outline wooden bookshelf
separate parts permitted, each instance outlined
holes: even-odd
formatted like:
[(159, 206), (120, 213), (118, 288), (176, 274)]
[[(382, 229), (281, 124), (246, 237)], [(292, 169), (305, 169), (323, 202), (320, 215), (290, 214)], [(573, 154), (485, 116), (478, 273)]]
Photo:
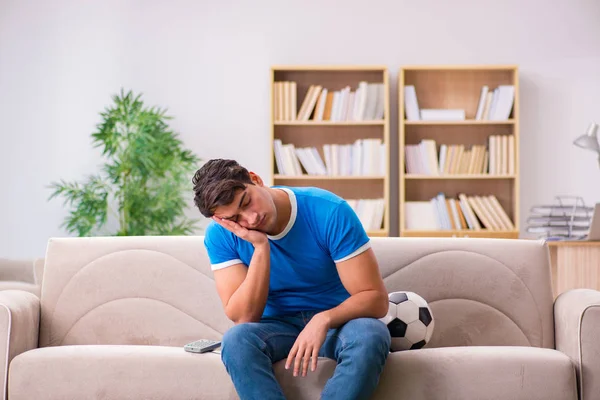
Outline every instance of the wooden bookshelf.
[[(381, 226), (366, 229), (369, 236), (389, 236), (390, 227), (389, 214), (390, 201), (389, 188), (389, 172), (390, 168), (389, 155), (389, 131), (390, 127), (389, 110), (389, 84), (387, 67), (381, 66), (272, 66), (270, 82), (271, 90), (271, 184), (287, 186), (313, 186), (328, 190), (348, 200), (371, 199), (383, 199), (384, 207), (383, 218)], [(383, 108), (383, 119), (356, 118), (348, 111), (344, 118), (319, 120), (316, 105), (307, 120), (298, 120), (303, 103), (312, 85), (318, 85), (332, 93), (348, 87), (355, 93), (361, 82), (371, 84), (381, 84), (378, 109)], [(365, 173), (346, 175), (334, 174), (329, 168), (332, 162), (330, 152), (328, 164), (323, 145), (352, 145), (363, 139), (373, 139), (381, 141), (385, 159), (376, 161), (383, 166), (375, 173)], [(302, 175), (291, 175), (282, 173), (277, 166), (275, 140), (280, 140), (284, 145), (292, 144), (297, 148), (316, 148), (321, 158), (328, 168), (327, 175), (310, 175), (302, 163)], [(291, 103), (297, 109), (293, 113), (296, 117), (279, 118), (282, 105), (280, 99), (282, 95), (281, 82), (294, 82), (295, 99)], [(329, 117), (333, 118), (333, 110)]]
[[(461, 65), (453, 66), (436, 65), (432, 66), (410, 66), (401, 68), (398, 75), (399, 156), (399, 226), (400, 236), (518, 238), (519, 234), (519, 96), (518, 67), (513, 65)], [(445, 197), (457, 199), (459, 194), (470, 196), (494, 196), (512, 223), (512, 229), (487, 229), (479, 218), (481, 230), (465, 229), (436, 230), (406, 229), (406, 202), (429, 201), (439, 193), (444, 193)], [(472, 149), (472, 145), (483, 146), (489, 152), (489, 136), (501, 136), (514, 136), (514, 148), (512, 152), (514, 171), (494, 171), (491, 175), (489, 168), (485, 172), (425, 174), (407, 173), (406, 146), (419, 144), (423, 140), (434, 140), (436, 144), (436, 156), (439, 163), (441, 145), (463, 145), (465, 149)], [(483, 85), (488, 86), (490, 92), (501, 85), (514, 85), (514, 100), (508, 119), (476, 119)], [(463, 109), (465, 120), (407, 120), (405, 101), (405, 86), (414, 86), (419, 109)]]

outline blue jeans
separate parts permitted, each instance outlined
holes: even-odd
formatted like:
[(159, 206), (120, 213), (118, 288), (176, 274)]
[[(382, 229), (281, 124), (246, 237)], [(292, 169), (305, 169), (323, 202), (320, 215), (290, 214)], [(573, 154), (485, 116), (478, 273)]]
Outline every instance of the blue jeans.
[[(293, 345), (301, 331), (315, 314), (314, 312), (303, 312), (292, 316), (263, 318), (260, 322), (238, 324), (228, 330), (222, 340), (222, 360), (241, 399), (279, 400), (285, 398), (282, 390), (274, 375), (272, 364), (287, 358)], [(357, 318), (336, 329), (330, 329), (319, 353), (319, 357), (326, 357), (337, 361), (335, 372), (325, 385), (320, 399), (368, 399), (375, 389), (389, 353), (391, 337), (385, 324), (375, 318)], [(288, 371), (293, 374), (293, 364)]]

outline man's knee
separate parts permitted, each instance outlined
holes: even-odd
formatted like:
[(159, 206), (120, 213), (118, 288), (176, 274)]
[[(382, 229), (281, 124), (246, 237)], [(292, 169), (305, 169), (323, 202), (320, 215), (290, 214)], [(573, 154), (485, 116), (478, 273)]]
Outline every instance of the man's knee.
[(391, 341), (390, 333), (386, 325), (378, 319), (370, 318), (359, 318), (348, 322), (349, 334), (353, 337), (351, 339), (355, 346), (362, 348), (370, 352), (373, 352), (381, 354), (386, 354), (389, 352)]
[(235, 325), (225, 332), (222, 339), (222, 358), (224, 358), (228, 355), (238, 355), (251, 348), (260, 346), (259, 340), (255, 332), (257, 323), (243, 323), (241, 324)]

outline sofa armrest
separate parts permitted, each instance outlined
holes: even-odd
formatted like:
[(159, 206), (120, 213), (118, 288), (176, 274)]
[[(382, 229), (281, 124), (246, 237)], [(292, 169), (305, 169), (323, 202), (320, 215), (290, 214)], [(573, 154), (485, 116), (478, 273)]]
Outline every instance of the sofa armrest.
[(7, 385), (8, 379), (8, 368), (13, 358), (24, 352), (38, 347), (39, 326), (40, 316), (40, 301), (38, 297), (31, 293), (18, 290), (6, 290), (0, 292), (0, 378), (2, 383), (3, 393), (2, 398), (6, 398)]
[(577, 371), (580, 399), (585, 400), (600, 399), (600, 343), (598, 339), (600, 335), (600, 291), (589, 289), (574, 289), (563, 293), (557, 297), (554, 305), (555, 327), (555, 339), (556, 349), (570, 357), (574, 364)]

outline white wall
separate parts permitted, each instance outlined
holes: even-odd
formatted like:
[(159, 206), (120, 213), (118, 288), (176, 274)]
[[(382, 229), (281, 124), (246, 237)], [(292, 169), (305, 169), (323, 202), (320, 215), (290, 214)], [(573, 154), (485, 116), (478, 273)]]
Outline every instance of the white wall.
[[(300, 1), (131, 1), (113, 0), (101, 2), (1, 0), (0, 5), (0, 231), (0, 257), (43, 257), (48, 237), (66, 235), (59, 227), (67, 212), (58, 200), (47, 202), (50, 181), (78, 179), (95, 171), (101, 160), (100, 153), (91, 147), (90, 135), (99, 121), (98, 113), (110, 102), (110, 96), (122, 87), (143, 93), (147, 103), (167, 107), (175, 118), (172, 124), (189, 147), (203, 158), (231, 157), (261, 174), (269, 174), (268, 75), (271, 64), (381, 64), (389, 66), (392, 80), (392, 121), (396, 121), (396, 77), (399, 66), (408, 64), (499, 63), (519, 64), (521, 80), (521, 196), (521, 225), (531, 204), (551, 201), (556, 194), (580, 194), (589, 202), (600, 201), (600, 170), (593, 155), (570, 145), (592, 120), (600, 120), (600, 3), (596, 0), (558, 0), (553, 4), (543, 0), (465, 1)], [(397, 201), (397, 184), (392, 184), (393, 201)], [(397, 149), (391, 164), (397, 168)], [(392, 124), (392, 134), (397, 133), (397, 123)]]

